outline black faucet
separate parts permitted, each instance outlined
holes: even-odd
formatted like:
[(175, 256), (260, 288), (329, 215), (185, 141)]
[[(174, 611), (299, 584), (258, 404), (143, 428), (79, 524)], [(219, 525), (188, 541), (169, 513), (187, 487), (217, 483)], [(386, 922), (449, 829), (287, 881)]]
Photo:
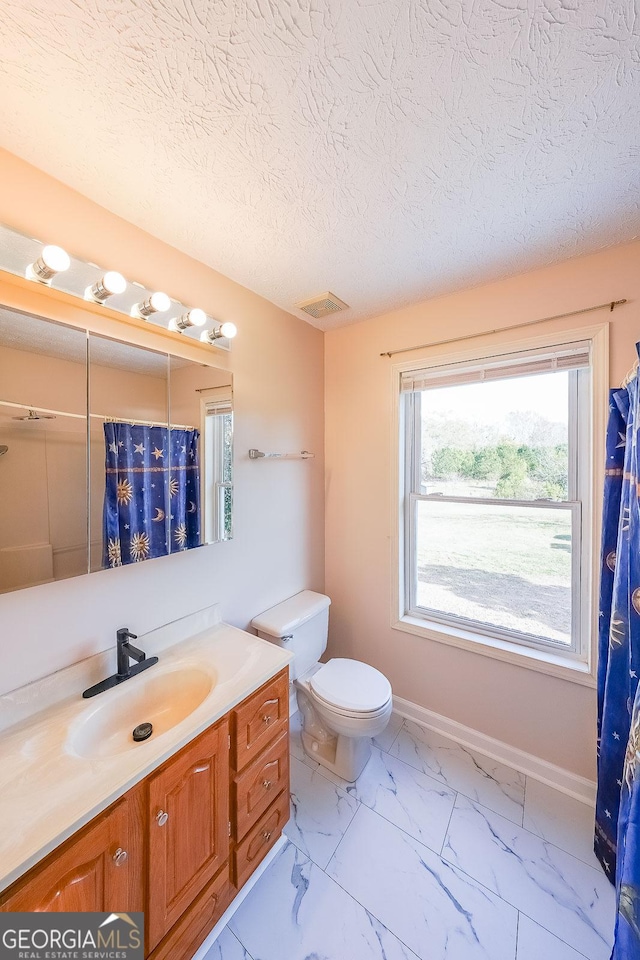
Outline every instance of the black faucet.
[(130, 658), (139, 663), (146, 659), (145, 653), (129, 643), (130, 639), (136, 640), (137, 636), (129, 631), (128, 628), (121, 628), (117, 630), (117, 675), (120, 680), (124, 680), (129, 678), (131, 674)]
[[(127, 627), (117, 629), (117, 673), (94, 685), (83, 692), (83, 698), (90, 698), (127, 680), (143, 671), (158, 662), (158, 657), (147, 658), (145, 652), (132, 645), (129, 641), (137, 639), (137, 635), (131, 633)], [(136, 665), (132, 667), (130, 661), (136, 661)]]

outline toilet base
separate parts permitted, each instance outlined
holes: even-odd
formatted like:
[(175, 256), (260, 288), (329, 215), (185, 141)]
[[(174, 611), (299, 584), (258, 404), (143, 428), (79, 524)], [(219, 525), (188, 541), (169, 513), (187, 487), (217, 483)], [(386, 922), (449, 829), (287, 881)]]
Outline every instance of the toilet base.
[(315, 739), (303, 730), (302, 735), (303, 746), (306, 754), (320, 765), (328, 769), (343, 780), (349, 782), (355, 782), (364, 769), (371, 755), (371, 743), (370, 738), (357, 738), (335, 735), (322, 741)]
[(297, 701), (302, 717), (302, 743), (306, 754), (320, 765), (328, 769), (337, 776), (348, 782), (354, 782), (361, 774), (371, 756), (371, 738), (367, 736), (350, 736), (334, 733), (323, 723), (309, 697), (304, 690), (297, 687)]

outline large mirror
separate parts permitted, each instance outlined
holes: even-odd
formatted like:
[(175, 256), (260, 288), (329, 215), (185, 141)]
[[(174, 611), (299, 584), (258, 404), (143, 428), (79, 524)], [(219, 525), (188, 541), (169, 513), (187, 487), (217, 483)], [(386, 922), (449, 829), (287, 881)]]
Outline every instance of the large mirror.
[(0, 307), (0, 593), (110, 567), (127, 565), (231, 538), (233, 527), (233, 410), (232, 377), (228, 371), (122, 342)]

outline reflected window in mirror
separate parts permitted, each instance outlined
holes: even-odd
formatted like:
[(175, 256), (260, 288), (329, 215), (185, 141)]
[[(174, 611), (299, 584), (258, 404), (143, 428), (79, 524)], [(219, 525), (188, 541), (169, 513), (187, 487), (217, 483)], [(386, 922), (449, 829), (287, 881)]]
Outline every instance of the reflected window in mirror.
[[(228, 371), (172, 356), (170, 362), (170, 417), (173, 429), (177, 424), (198, 425), (197, 451), (194, 458), (199, 464), (198, 514), (201, 543), (210, 543), (231, 539), (233, 526), (233, 431), (232, 376)], [(188, 510), (193, 510), (196, 500), (190, 486)], [(178, 545), (172, 543), (172, 550), (179, 549)]]
[(219, 387), (207, 392), (207, 396), (203, 398), (204, 428), (204, 458), (203, 481), (204, 525), (207, 542), (232, 539), (233, 477), (233, 413), (231, 391), (231, 387)]
[(80, 330), (0, 306), (0, 593), (83, 574), (88, 570), (87, 527), (87, 333)]

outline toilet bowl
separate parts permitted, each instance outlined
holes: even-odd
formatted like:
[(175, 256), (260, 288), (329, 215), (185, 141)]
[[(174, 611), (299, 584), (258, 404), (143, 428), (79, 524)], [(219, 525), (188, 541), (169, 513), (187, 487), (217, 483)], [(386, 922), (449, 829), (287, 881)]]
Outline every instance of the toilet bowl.
[(371, 755), (371, 738), (380, 734), (387, 726), (392, 710), (392, 690), (388, 679), (374, 667), (353, 659), (335, 658), (323, 664), (318, 661), (327, 646), (329, 597), (310, 591), (304, 591), (270, 609), (251, 622), (260, 637), (291, 650), (294, 656), (291, 671), (297, 702), (302, 718), (302, 741), (305, 752), (314, 760), (344, 780), (352, 782), (359, 776)]
[[(386, 677), (372, 667), (358, 661), (339, 659), (312, 669), (309, 673), (294, 682), (298, 705), (303, 719), (302, 736), (303, 747), (308, 755), (346, 781), (353, 782), (360, 775), (371, 755), (371, 738), (380, 734), (387, 726), (392, 710), (391, 686)], [(378, 695), (363, 697), (363, 686), (349, 686), (358, 679), (370, 682)], [(330, 670), (331, 683), (327, 682), (327, 675)]]

